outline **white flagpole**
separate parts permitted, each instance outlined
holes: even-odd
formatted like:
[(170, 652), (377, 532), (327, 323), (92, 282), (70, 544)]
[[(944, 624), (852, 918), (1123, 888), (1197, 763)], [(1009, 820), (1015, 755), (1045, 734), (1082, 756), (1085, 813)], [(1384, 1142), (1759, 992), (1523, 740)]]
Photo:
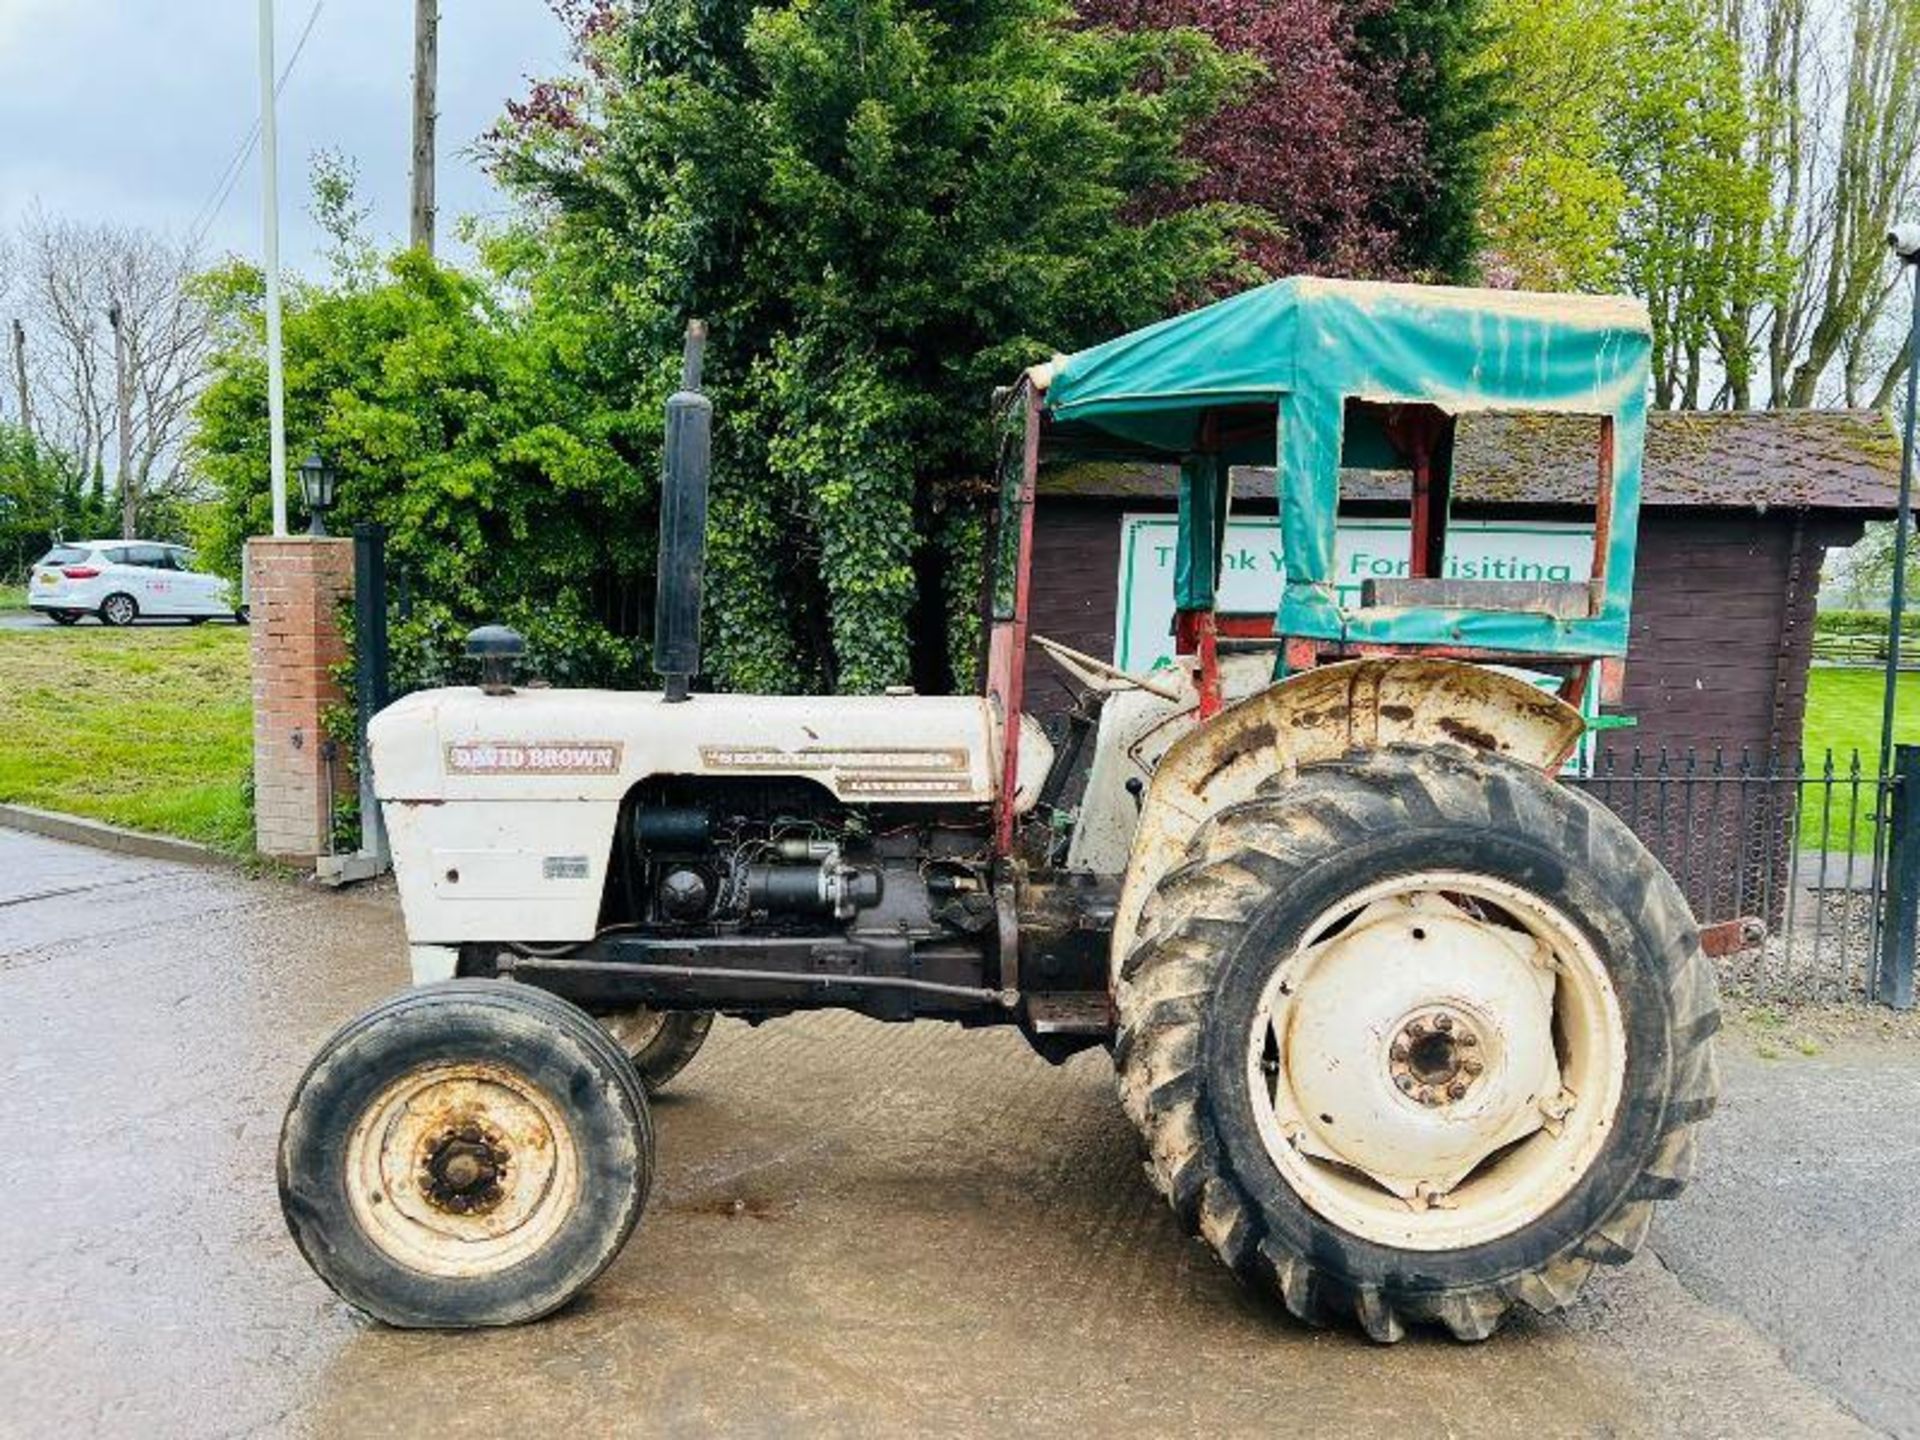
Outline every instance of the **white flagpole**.
[(259, 38), (262, 105), (261, 138), (263, 169), (264, 257), (273, 536), (284, 537), (288, 534), (284, 399), (281, 339), (281, 297), (280, 292), (277, 175), (276, 84), (274, 49), (274, 0), (260, 0)]

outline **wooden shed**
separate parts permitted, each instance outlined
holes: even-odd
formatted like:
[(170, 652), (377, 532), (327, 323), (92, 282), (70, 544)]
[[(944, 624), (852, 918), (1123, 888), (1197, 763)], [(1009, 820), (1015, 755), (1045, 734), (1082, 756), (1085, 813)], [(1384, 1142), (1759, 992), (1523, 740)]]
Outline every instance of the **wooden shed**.
[[(1900, 447), (1887, 417), (1877, 411), (1655, 412), (1649, 420), (1631, 641), (1620, 713), (1635, 718), (1636, 727), (1607, 733), (1613, 748), (1790, 755), (1800, 746), (1815, 602), (1826, 552), (1856, 542), (1866, 521), (1892, 517), (1897, 491)], [(1132, 668), (1152, 663), (1172, 591), (1155, 560), (1174, 513), (1174, 475), (1159, 466), (1082, 465), (1042, 473), (1035, 519), (1032, 612), (1035, 631)], [(1477, 566), (1490, 578), (1546, 578), (1590, 536), (1593, 437), (1578, 418), (1502, 414), (1463, 417), (1454, 458), (1454, 564)], [(1342, 474), (1342, 560), (1354, 580), (1389, 572), (1406, 558), (1406, 477), (1352, 470)], [(1234, 609), (1271, 608), (1279, 587), (1273, 472), (1237, 470), (1224, 588), (1239, 587)], [(1069, 693), (1037, 649), (1031, 657), (1028, 709), (1043, 717), (1064, 710)]]

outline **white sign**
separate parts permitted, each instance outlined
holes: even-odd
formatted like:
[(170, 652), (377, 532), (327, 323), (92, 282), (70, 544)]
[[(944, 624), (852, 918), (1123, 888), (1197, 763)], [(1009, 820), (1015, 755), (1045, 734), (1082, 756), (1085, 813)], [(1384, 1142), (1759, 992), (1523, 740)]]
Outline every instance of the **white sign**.
[[(1123, 517), (1114, 662), (1123, 669), (1141, 671), (1171, 660), (1177, 518), (1169, 515), (1136, 515)], [(1449, 578), (1576, 583), (1590, 577), (1592, 561), (1592, 525), (1567, 523), (1450, 521), (1445, 571)], [(1228, 612), (1273, 614), (1278, 607), (1285, 579), (1279, 517), (1230, 519), (1223, 548), (1218, 610)], [(1365, 580), (1407, 575), (1411, 563), (1409, 521), (1353, 519), (1339, 522), (1335, 550), (1335, 584), (1342, 607), (1357, 606)]]
[[(1174, 572), (1177, 518), (1166, 515), (1124, 516), (1116, 626), (1115, 663), (1124, 670), (1143, 671), (1173, 659)], [(1576, 583), (1591, 576), (1592, 525), (1572, 523), (1450, 521), (1445, 567), (1448, 578)], [(1217, 609), (1227, 612), (1272, 614), (1277, 611), (1284, 583), (1279, 518), (1262, 517), (1229, 521), (1223, 550)], [(1358, 606), (1365, 580), (1407, 575), (1410, 567), (1411, 527), (1407, 520), (1341, 520), (1335, 538), (1335, 584), (1341, 606)], [(1565, 767), (1570, 774), (1583, 768), (1593, 733), (1591, 729)], [(1511, 672), (1548, 689), (1558, 689), (1558, 678), (1517, 669)], [(1581, 707), (1589, 719), (1598, 714), (1597, 686), (1589, 686)]]

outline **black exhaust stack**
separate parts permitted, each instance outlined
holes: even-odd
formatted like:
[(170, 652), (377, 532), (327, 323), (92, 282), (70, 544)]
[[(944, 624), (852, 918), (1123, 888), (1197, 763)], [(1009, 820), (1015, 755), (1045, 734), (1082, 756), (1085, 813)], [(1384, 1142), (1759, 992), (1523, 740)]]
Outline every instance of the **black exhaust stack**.
[(682, 703), (689, 698), (690, 684), (700, 667), (700, 629), (711, 448), (712, 402), (699, 391), (707, 326), (698, 319), (689, 322), (686, 336), (681, 387), (666, 404), (653, 668), (663, 677), (664, 703)]

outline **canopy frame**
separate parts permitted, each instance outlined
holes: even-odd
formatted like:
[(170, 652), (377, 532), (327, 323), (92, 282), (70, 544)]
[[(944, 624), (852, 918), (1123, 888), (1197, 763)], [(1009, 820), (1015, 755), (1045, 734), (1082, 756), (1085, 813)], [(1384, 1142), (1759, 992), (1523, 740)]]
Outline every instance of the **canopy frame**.
[[(1421, 652), (1561, 672), (1563, 697), (1578, 703), (1599, 667), (1603, 697), (1617, 700), (1628, 639), (1651, 338), (1643, 306), (1617, 297), (1543, 295), (1298, 278), (1260, 287), (1030, 370), (1019, 385), (1023, 421), (1015, 500), (1001, 515), (1018, 521), (1011, 604), (996, 613), (988, 683), (1008, 730), (1004, 794), (1012, 795), (1025, 644), (1033, 498), (1042, 460), (1143, 459), (1177, 467), (1176, 653), (1193, 658), (1201, 719), (1220, 709), (1218, 654), (1222, 645), (1271, 645), (1277, 676), (1338, 658)], [(1583, 605), (1446, 577), (1454, 428), (1460, 416), (1482, 411), (1538, 411), (1589, 416), (1595, 423), (1594, 547)], [(1407, 575), (1390, 604), (1341, 602), (1334, 556), (1343, 461), (1371, 457), (1408, 472), (1411, 534)], [(1235, 465), (1274, 465), (1285, 582), (1277, 612), (1267, 617), (1219, 613), (1217, 596)], [(1000, 829), (1011, 846), (1010, 799)]]

